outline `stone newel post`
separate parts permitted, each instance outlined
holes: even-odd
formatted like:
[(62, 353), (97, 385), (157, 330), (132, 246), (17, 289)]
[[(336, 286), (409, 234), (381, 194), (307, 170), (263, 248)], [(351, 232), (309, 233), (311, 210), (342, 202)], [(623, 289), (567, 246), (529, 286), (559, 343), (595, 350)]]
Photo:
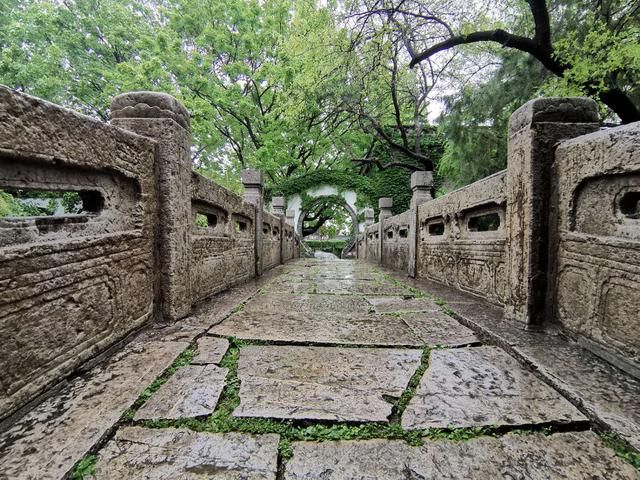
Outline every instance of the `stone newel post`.
[(378, 203), (379, 207), (378, 230), (378, 234), (379, 262), (382, 263), (383, 262), (384, 230), (384, 219), (392, 216), (393, 199), (389, 197), (380, 197)]
[(383, 197), (379, 199), (379, 222), (382, 222), (383, 219), (392, 216), (391, 210), (393, 206), (393, 199), (389, 197)]
[(411, 188), (413, 193), (410, 206), (412, 210), (416, 209), (420, 204), (433, 199), (431, 192), (433, 184), (433, 173), (430, 171), (417, 171), (411, 174)]
[(506, 225), (507, 259), (507, 296), (505, 304), (505, 318), (521, 323), (524, 328), (534, 328), (543, 322), (547, 279), (549, 244), (550, 188), (551, 184), (550, 173), (555, 154), (557, 142), (596, 131), (599, 127), (597, 106), (594, 101), (583, 98), (542, 98), (528, 102), (513, 113), (509, 122)]
[(156, 262), (160, 273), (156, 278), (156, 301), (159, 306), (159, 313), (164, 320), (174, 320), (189, 314), (191, 306), (190, 275), (191, 224), (192, 220), (191, 205), (190, 115), (183, 105), (170, 95), (153, 92), (131, 92), (115, 96), (111, 104), (112, 124), (150, 138), (156, 141), (158, 146), (156, 157), (156, 190), (155, 235), (158, 252)]
[(433, 173), (430, 171), (416, 171), (411, 176), (411, 188), (413, 193), (410, 205), (410, 212), (409, 233), (408, 237), (409, 243), (408, 273), (409, 277), (415, 278), (417, 266), (419, 217), (418, 212), (419, 205), (433, 199), (431, 192), (433, 184)]
[(244, 200), (248, 203), (255, 205), (255, 246), (256, 268), (256, 276), (262, 275), (263, 259), (263, 243), (262, 239), (263, 235), (263, 191), (264, 183), (262, 173), (257, 170), (246, 169), (248, 170), (243, 170), (241, 179), (245, 189), (244, 194)]
[(365, 220), (364, 225), (365, 228), (371, 225), (375, 222), (375, 217), (374, 210), (371, 208), (365, 208), (364, 211), (364, 216)]
[(292, 226), (296, 225), (295, 224), (295, 210), (286, 210), (286, 223)]
[(285, 213), (286, 202), (285, 197), (279, 196), (277, 197), (273, 197), (271, 202), (272, 206), (273, 213), (276, 215), (284, 215)]

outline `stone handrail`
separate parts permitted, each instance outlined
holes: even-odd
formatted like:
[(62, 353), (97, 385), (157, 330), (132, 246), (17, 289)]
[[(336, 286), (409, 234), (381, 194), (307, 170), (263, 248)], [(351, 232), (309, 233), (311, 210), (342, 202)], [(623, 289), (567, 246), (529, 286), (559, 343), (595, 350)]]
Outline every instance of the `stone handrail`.
[[(11, 414), (86, 362), (150, 321), (174, 321), (189, 315), (196, 303), (235, 284), (255, 277), (263, 272), (262, 258), (268, 258), (265, 270), (299, 255), (299, 240), (282, 215), (275, 216), (262, 211), (261, 189), (257, 197), (249, 182), (244, 199), (191, 171), (189, 112), (174, 98), (162, 93), (134, 92), (115, 97), (112, 103), (112, 125), (106, 124), (0, 85), (0, 189), (78, 192), (84, 207), (80, 214), (42, 217), (0, 218), (0, 329), (4, 338), (0, 364), (0, 419)], [(262, 218), (273, 227), (266, 239), (262, 235)], [(196, 224), (196, 216), (202, 215), (207, 225)]]

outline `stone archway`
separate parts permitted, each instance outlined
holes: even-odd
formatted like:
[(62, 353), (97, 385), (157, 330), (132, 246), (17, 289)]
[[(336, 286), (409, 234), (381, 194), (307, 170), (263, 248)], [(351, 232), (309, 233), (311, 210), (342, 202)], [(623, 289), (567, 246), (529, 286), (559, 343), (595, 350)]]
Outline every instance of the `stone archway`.
[[(351, 236), (347, 244), (343, 249), (341, 253), (341, 258), (345, 258), (348, 253), (355, 247), (359, 230), (359, 224), (357, 216), (357, 212), (355, 206), (355, 199), (352, 205), (345, 196), (341, 196), (341, 200), (335, 200), (337, 204), (346, 210), (350, 216), (352, 221)], [(303, 240), (303, 234), (302, 236), (304, 222), (309, 212), (307, 210), (301, 208), (297, 215), (296, 230)], [(322, 195), (314, 195), (314, 205), (319, 202), (328, 197), (336, 199), (337, 195), (327, 194)]]

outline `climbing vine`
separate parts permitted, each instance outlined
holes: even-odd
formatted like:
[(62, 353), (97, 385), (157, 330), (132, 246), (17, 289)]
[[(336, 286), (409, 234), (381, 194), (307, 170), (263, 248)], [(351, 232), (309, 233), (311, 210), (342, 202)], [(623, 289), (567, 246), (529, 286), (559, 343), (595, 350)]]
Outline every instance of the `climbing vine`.
[(353, 190), (358, 194), (357, 207), (371, 207), (378, 212), (378, 197), (391, 197), (394, 201), (393, 214), (400, 213), (408, 209), (411, 197), (410, 180), (410, 172), (398, 169), (393, 170), (377, 171), (369, 175), (361, 175), (355, 171), (335, 170), (318, 170), (294, 177), (289, 178), (282, 182), (267, 187), (267, 197), (278, 195), (289, 197), (297, 194), (301, 196), (304, 209), (306, 200), (308, 207), (314, 198), (305, 193), (322, 185), (334, 186), (340, 192), (348, 190)]

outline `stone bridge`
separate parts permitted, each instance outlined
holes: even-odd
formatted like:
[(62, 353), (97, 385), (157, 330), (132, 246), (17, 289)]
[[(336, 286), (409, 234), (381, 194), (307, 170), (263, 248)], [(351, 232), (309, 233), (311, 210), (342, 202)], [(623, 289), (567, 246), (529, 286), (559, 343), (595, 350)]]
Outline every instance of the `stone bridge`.
[(595, 103), (582, 99), (546, 99), (531, 101), (513, 114), (510, 124), (508, 169), (436, 200), (431, 198), (429, 172), (414, 173), (411, 210), (392, 217), (390, 199), (381, 199), (378, 223), (367, 209), (365, 230), (357, 238), (355, 262), (298, 259), (300, 242), (283, 202), (276, 200), (270, 213), (264, 209), (260, 171), (244, 171), (242, 198), (190, 170), (189, 113), (170, 95), (131, 92), (114, 98), (110, 126), (0, 86), (0, 189), (78, 192), (83, 208), (79, 214), (47, 217), (7, 217), (0, 219), (0, 388), (0, 479), (121, 478), (318, 479), (528, 478), (537, 479), (635, 479), (640, 467), (640, 384), (638, 372), (640, 311), (640, 124), (600, 131)]

